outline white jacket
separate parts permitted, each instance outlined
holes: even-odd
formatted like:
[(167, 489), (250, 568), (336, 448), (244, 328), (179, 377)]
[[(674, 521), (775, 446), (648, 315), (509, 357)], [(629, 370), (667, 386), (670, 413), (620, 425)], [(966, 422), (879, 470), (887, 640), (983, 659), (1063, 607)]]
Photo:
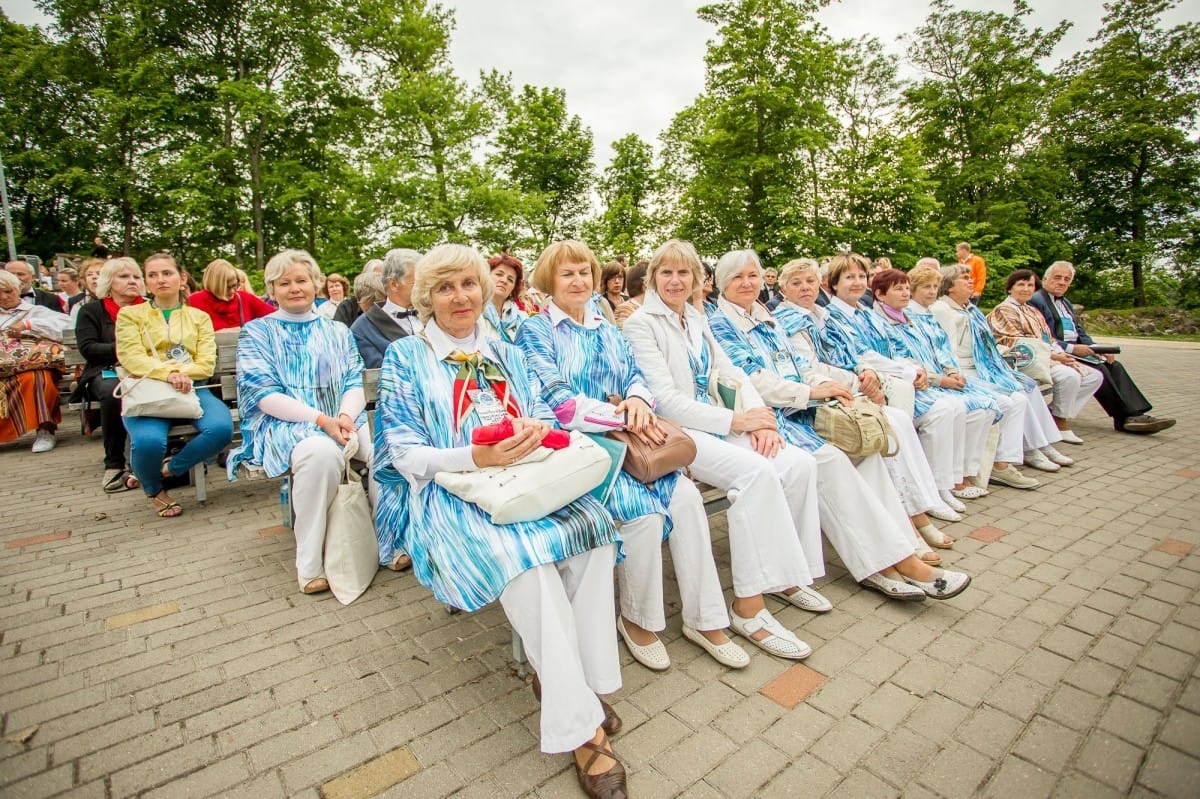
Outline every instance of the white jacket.
[[(707, 404), (696, 399), (694, 377), (689, 358), (688, 338), (678, 315), (668, 307), (654, 291), (647, 291), (643, 305), (626, 321), (622, 331), (631, 343), (637, 363), (644, 375), (657, 402), (657, 412), (686, 428), (722, 436), (730, 433), (734, 412), (710, 400)], [(709, 348), (711, 369), (708, 376), (710, 396), (715, 393), (718, 381), (738, 386), (740, 409), (747, 410), (765, 405), (748, 376), (733, 364), (712, 336), (705, 316), (688, 303), (683, 317), (689, 330), (699, 330)]]

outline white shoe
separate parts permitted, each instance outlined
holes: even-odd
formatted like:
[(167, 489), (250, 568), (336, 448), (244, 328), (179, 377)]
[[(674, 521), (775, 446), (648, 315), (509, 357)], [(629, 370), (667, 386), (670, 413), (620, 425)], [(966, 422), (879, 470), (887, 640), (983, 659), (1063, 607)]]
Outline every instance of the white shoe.
[(948, 536), (938, 528), (931, 524), (927, 524), (916, 528), (921, 537), (929, 546), (942, 549), (949, 549), (953, 546), (955, 539)]
[(1070, 429), (1069, 429), (1059, 431), (1063, 442), (1076, 445), (1084, 443), (1084, 440), (1078, 436)]
[(831, 611), (834, 607), (829, 600), (812, 588), (801, 586), (798, 591), (790, 595), (783, 592), (775, 592), (771, 595), (800, 609), (814, 613), (822, 613)]
[(652, 643), (645, 645), (639, 645), (632, 640), (626, 630), (623, 618), (618, 616), (617, 623), (617, 629), (634, 659), (651, 670), (662, 671), (670, 667), (670, 659), (665, 646), (657, 637)]
[(947, 507), (958, 513), (965, 513), (967, 510), (966, 506), (953, 495), (950, 490), (941, 490), (938, 495)]
[(739, 669), (744, 668), (750, 664), (750, 657), (743, 649), (731, 640), (719, 645), (713, 643), (698, 631), (684, 625), (683, 630), (684, 637), (706, 651), (712, 657), (718, 662), (730, 668)]
[(939, 520), (947, 522), (958, 522), (962, 520), (962, 516), (957, 512), (948, 506), (943, 504), (942, 506), (932, 508), (926, 511), (927, 515), (931, 516)]
[[(767, 609), (760, 610), (754, 617), (748, 619), (739, 616), (730, 608), (731, 629), (755, 645), (773, 655), (792, 660), (802, 660), (812, 654), (812, 648), (777, 622)], [(769, 635), (760, 641), (752, 636), (760, 631), (766, 631)]]
[(1054, 463), (1060, 466), (1069, 467), (1075, 465), (1075, 460), (1061, 453), (1051, 445), (1040, 448), (1041, 453)]
[(950, 493), (955, 497), (961, 499), (977, 499), (988, 495), (989, 491), (973, 484), (969, 484), (964, 487), (957, 489), (951, 489)]
[(32, 445), (32, 453), (42, 453), (47, 452), (55, 448), (57, 442), (55, 434), (45, 430), (38, 430)]
[(875, 573), (862, 580), (859, 584), (865, 588), (879, 592), (892, 599), (903, 601), (923, 602), (926, 598), (926, 592), (918, 586), (911, 585), (904, 581), (891, 578), (879, 573)]
[(1025, 452), (1024, 457), (1024, 465), (1040, 470), (1048, 472), (1055, 472), (1059, 471), (1061, 467), (1038, 449), (1032, 449)]
[(952, 598), (967, 588), (971, 581), (970, 576), (962, 573), (941, 569), (934, 570), (940, 573), (931, 582), (921, 582), (909, 577), (904, 578), (910, 585), (920, 589), (928, 597), (939, 600)]

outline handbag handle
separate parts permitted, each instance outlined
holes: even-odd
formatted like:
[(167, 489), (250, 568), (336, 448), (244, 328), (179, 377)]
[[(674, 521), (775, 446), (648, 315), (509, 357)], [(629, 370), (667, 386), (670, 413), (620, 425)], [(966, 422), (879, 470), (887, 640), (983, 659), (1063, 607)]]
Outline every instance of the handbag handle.
[(351, 467), (351, 461), (358, 452), (359, 448), (357, 432), (354, 435), (350, 436), (343, 448), (342, 452), (343, 458), (343, 482), (348, 484), (355, 481), (351, 476), (356, 474)]

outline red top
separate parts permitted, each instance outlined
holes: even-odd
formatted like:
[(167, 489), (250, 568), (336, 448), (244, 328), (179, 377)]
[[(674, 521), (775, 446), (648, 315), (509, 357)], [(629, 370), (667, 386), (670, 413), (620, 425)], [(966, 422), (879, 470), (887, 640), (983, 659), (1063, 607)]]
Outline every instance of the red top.
[(187, 302), (190, 306), (203, 311), (212, 319), (214, 331), (242, 326), (246, 322), (269, 315), (277, 310), (250, 292), (238, 291), (228, 300), (221, 300), (207, 290), (203, 289), (190, 295)]

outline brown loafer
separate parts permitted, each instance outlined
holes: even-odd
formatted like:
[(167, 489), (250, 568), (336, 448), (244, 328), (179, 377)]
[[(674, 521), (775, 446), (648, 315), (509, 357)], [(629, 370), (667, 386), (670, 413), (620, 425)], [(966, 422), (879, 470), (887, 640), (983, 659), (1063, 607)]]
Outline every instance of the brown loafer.
[[(612, 706), (604, 700), (597, 697), (604, 711), (605, 716), (601, 726), (607, 735), (611, 736), (619, 732), (623, 726), (623, 722)], [(532, 677), (531, 688), (537, 701), (541, 702), (541, 687), (540, 680), (535, 672)]]
[[(577, 759), (573, 757), (580, 786), (586, 795), (592, 799), (628, 799), (625, 769), (613, 752), (588, 741), (578, 748), (590, 750), (591, 754), (586, 763), (581, 767)], [(597, 758), (602, 756), (612, 758), (615, 764), (606, 771), (599, 774), (587, 774), (588, 770)]]

